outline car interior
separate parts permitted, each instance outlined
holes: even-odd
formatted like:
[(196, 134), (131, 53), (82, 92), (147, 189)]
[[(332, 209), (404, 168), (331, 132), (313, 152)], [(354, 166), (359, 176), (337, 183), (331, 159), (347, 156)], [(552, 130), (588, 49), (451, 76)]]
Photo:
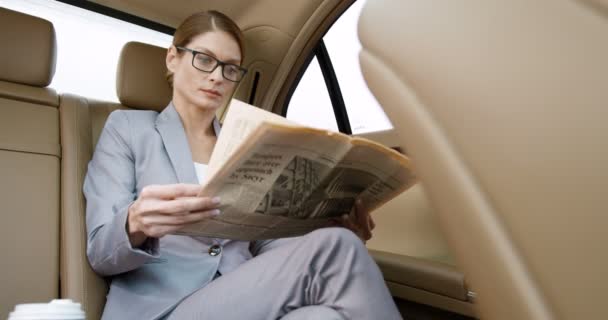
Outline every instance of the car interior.
[[(455, 2), (428, 0), (366, 0), (357, 24), (362, 48), (358, 56), (364, 79), (393, 125), (392, 130), (357, 134), (405, 152), (413, 161), (419, 183), (373, 213), (377, 226), (367, 246), (378, 265), (404, 319), (605, 319), (604, 295), (608, 290), (607, 217), (608, 153), (605, 141), (608, 135), (608, 2), (601, 0), (475, 0)], [(116, 101), (105, 101), (69, 92), (58, 92), (50, 86), (57, 68), (57, 31), (49, 20), (0, 7), (0, 177), (0, 206), (3, 218), (0, 228), (1, 273), (0, 316), (5, 318), (17, 303), (70, 299), (82, 304), (88, 319), (100, 319), (108, 287), (105, 279), (92, 272), (86, 257), (85, 203), (82, 188), (87, 166), (108, 115), (116, 109), (163, 110), (171, 99), (171, 90), (165, 78), (165, 48), (132, 40), (122, 47), (116, 70)], [(200, 10), (216, 9), (235, 19), (246, 37), (246, 54), (243, 64), (249, 71), (233, 97), (284, 116), (291, 96), (325, 33), (356, 0), (230, 0), (172, 1), (107, 0), (65, 1), (61, 2), (137, 23), (143, 21), (172, 31), (187, 15)]]

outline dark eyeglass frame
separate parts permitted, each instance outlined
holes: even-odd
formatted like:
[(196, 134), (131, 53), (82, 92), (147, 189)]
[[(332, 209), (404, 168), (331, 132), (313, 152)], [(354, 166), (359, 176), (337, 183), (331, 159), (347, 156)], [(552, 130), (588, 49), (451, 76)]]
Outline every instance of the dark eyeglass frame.
[[(242, 80), (248, 71), (247, 69), (235, 64), (231, 63), (224, 62), (208, 54), (188, 48), (179, 46), (176, 46), (176, 49), (181, 50), (187, 51), (192, 53), (192, 66), (196, 69), (203, 72), (210, 73), (214, 72), (217, 67), (221, 65), (222, 70), (222, 74), (223, 78), (229, 81), (238, 83)], [(195, 66), (195, 61), (196, 55), (200, 55), (199, 54), (204, 56), (210, 58), (215, 61), (215, 66), (210, 70), (203, 70)], [(226, 69), (223, 67), (227, 65), (237, 67), (240, 72), (241, 70), (241, 75), (239, 80), (234, 80), (227, 78), (224, 73)]]

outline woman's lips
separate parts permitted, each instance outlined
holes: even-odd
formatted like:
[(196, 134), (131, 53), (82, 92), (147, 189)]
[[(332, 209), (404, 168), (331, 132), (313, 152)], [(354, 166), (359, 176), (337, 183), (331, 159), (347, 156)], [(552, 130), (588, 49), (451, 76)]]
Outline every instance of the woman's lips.
[(204, 89), (199, 89), (203, 92), (210, 96), (215, 97), (220, 97), (223, 95), (219, 92), (214, 90)]

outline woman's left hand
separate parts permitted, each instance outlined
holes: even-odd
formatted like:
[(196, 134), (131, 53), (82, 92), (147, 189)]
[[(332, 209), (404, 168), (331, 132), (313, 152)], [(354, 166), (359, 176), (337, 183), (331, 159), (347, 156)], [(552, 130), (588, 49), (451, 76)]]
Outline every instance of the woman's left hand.
[(372, 218), (368, 209), (364, 205), (360, 199), (357, 199), (354, 206), (349, 214), (345, 214), (340, 218), (336, 218), (335, 220), (337, 224), (349, 229), (361, 238), (364, 243), (372, 237), (372, 231), (375, 227), (375, 223)]

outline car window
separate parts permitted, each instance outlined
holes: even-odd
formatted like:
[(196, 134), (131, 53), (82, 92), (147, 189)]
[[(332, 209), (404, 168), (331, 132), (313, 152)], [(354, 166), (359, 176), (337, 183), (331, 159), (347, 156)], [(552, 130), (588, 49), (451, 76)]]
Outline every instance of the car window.
[(55, 28), (57, 43), (57, 62), (55, 74), (50, 86), (61, 93), (67, 92), (101, 100), (118, 102), (115, 83), (117, 63), (122, 46), (129, 41), (139, 41), (163, 47), (169, 47), (173, 36), (90, 11), (56, 1), (40, 0), (0, 0), (0, 6), (13, 10), (40, 17), (52, 22)]
[[(352, 4), (350, 8), (337, 20), (324, 37), (323, 41), (329, 54), (348, 116), (348, 120), (353, 134), (359, 134), (392, 129), (392, 125), (376, 100), (369, 90), (363, 78), (360, 68), (358, 57), (361, 46), (357, 34), (357, 21), (365, 1), (359, 0)], [(287, 118), (309, 125), (333, 130), (337, 130), (336, 120), (329, 95), (319, 64), (311, 63), (294, 91), (287, 110)], [(327, 99), (320, 102), (318, 97), (327, 95)]]
[(327, 88), (326, 88), (318, 61), (315, 56), (310, 63), (293, 94), (287, 112), (287, 118), (302, 124), (323, 129), (328, 129), (334, 131), (338, 131), (338, 127)]

